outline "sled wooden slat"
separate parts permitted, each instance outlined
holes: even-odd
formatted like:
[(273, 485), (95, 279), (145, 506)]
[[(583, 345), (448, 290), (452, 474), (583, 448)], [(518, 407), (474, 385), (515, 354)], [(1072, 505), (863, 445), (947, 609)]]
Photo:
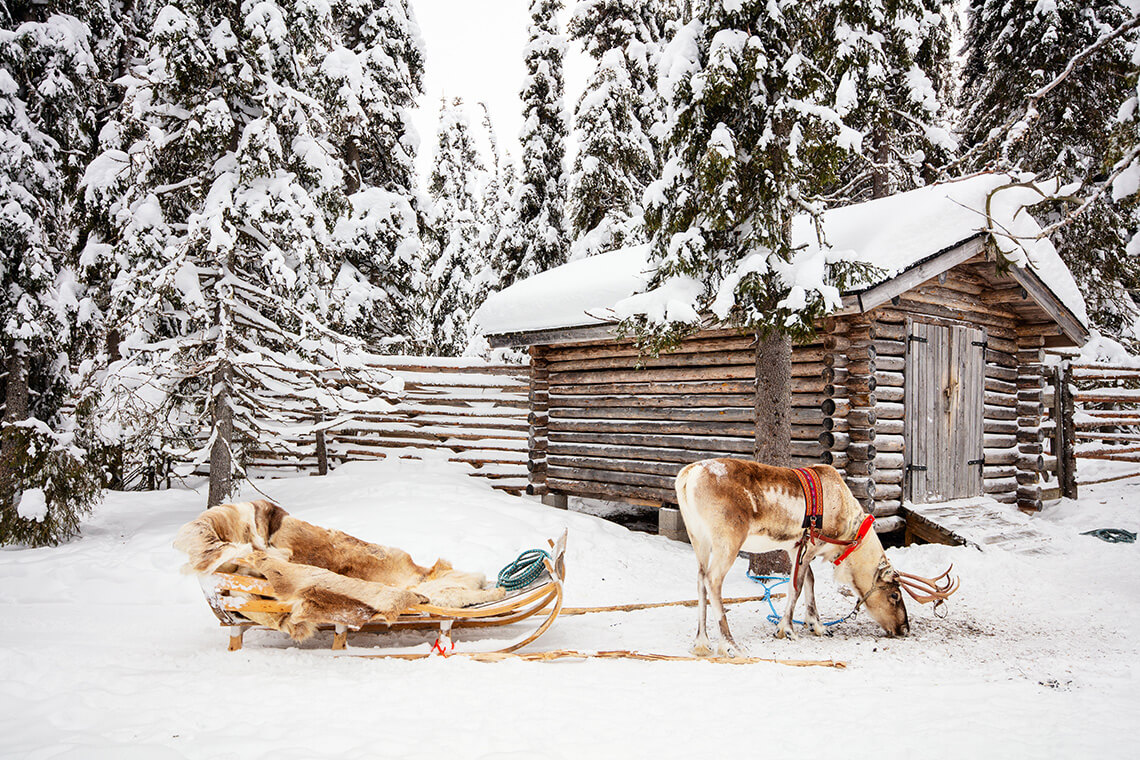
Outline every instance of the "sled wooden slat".
[(291, 604), (268, 599), (259, 599), (247, 600), (236, 597), (223, 597), (221, 601), (222, 607), (227, 610), (239, 613), (252, 612), (250, 613), (282, 614), (290, 612), (292, 608)]
[[(553, 550), (551, 559), (544, 559), (547, 577), (543, 581), (497, 601), (463, 608), (444, 607), (428, 604), (416, 604), (404, 611), (391, 624), (379, 616), (359, 628), (359, 632), (382, 633), (397, 629), (440, 629), (445, 636), (453, 629), (503, 626), (517, 623), (543, 612), (547, 615), (532, 633), (495, 652), (502, 653), (514, 652), (532, 642), (548, 630), (562, 610), (566, 533), (556, 542), (549, 542)], [(200, 577), (201, 585), (211, 608), (229, 633), (229, 651), (241, 650), (243, 633), (253, 627), (272, 630), (245, 617), (243, 613), (286, 614), (292, 611), (292, 603), (278, 600), (271, 583), (266, 579), (227, 573), (216, 573)], [(347, 646), (348, 632), (342, 626), (322, 625), (319, 630), (334, 630), (333, 649), (341, 650)]]
[(264, 596), (273, 596), (275, 593), (271, 584), (265, 578), (223, 573), (215, 573), (212, 577), (219, 583), (219, 587), (229, 591), (253, 594)]

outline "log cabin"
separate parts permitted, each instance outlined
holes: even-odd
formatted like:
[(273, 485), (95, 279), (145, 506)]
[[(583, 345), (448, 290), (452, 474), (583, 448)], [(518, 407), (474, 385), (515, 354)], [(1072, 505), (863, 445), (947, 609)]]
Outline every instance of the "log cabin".
[[(1001, 175), (983, 175), (828, 211), (823, 216), (824, 243), (807, 220), (797, 218), (792, 237), (806, 252), (823, 248), (873, 263), (882, 275), (841, 296), (841, 304), (818, 325), (814, 341), (792, 347), (792, 459), (795, 467), (821, 462), (836, 466), (882, 533), (904, 527), (903, 505), (985, 496), (1032, 512), (1040, 509), (1045, 462), (1042, 427), (1045, 347), (1082, 345), (1088, 336), (1088, 320), (1082, 296), (1059, 255), (1023, 206), (1038, 197)], [(675, 506), (674, 475), (687, 463), (712, 456), (753, 457), (763, 430), (756, 429), (756, 335), (712, 319), (670, 352), (648, 357), (620, 329), (624, 300), (645, 291), (649, 280), (648, 249), (644, 245), (575, 261), (520, 282), (490, 297), (476, 318), (492, 346), (526, 348), (530, 358), (529, 492), (545, 496), (550, 504), (572, 495), (662, 507)]]

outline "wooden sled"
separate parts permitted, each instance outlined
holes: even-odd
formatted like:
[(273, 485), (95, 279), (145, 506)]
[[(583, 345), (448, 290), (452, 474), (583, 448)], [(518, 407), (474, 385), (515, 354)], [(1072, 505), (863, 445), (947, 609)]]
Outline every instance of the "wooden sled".
[[(545, 611), (546, 615), (537, 629), (504, 647), (486, 653), (511, 653), (533, 642), (549, 629), (562, 610), (566, 535), (565, 531), (557, 542), (550, 541), (552, 558), (544, 558), (545, 572), (535, 581), (500, 600), (461, 608), (440, 607), (430, 604), (416, 604), (406, 610), (390, 625), (379, 617), (355, 630), (368, 633), (380, 633), (398, 629), (438, 629), (440, 634), (433, 646), (433, 653), (449, 654), (455, 648), (450, 637), (452, 629), (504, 626), (522, 621)], [(291, 612), (291, 604), (279, 601), (269, 581), (263, 578), (224, 573), (199, 575), (202, 589), (212, 610), (229, 633), (229, 652), (242, 649), (244, 632), (252, 628), (275, 630), (251, 621), (242, 612), (285, 613)], [(345, 650), (350, 629), (340, 624), (320, 626), (319, 630), (334, 631), (332, 650)]]

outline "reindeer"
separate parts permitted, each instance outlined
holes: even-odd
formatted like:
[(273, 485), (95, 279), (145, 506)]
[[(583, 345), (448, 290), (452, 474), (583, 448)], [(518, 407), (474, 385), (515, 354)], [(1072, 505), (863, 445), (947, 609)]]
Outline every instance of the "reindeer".
[(793, 613), (800, 590), (806, 592), (806, 624), (817, 637), (823, 633), (814, 598), (814, 576), (809, 564), (816, 556), (835, 562), (835, 578), (855, 591), (859, 601), (890, 636), (906, 636), (910, 626), (901, 594), (904, 590), (917, 601), (941, 603), (958, 589), (956, 580), (948, 579), (949, 569), (933, 580), (894, 571), (871, 525), (874, 519), (866, 515), (837, 470), (824, 464), (812, 467), (821, 482), (823, 511), (820, 529), (810, 532), (805, 527), (805, 496), (799, 477), (793, 469), (765, 465), (752, 461), (722, 458), (699, 461), (683, 468), (676, 478), (677, 499), (698, 561), (698, 628), (692, 652), (701, 657), (712, 653), (706, 629), (706, 605), (710, 601), (719, 619), (721, 638), (718, 650), (723, 656), (736, 657), (740, 651), (729, 630), (721, 592), (723, 580), (740, 551), (761, 552), (782, 549), (797, 557), (786, 607), (774, 635), (794, 638)]

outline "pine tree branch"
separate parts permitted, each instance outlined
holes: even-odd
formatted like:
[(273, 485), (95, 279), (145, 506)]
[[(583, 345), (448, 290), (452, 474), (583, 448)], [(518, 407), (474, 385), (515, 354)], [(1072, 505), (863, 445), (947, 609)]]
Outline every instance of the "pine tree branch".
[[(1040, 117), (1037, 106), (1043, 98), (1059, 86), (1082, 64), (1098, 51), (1132, 31), (1140, 27), (1140, 13), (1138, 13), (1072, 57), (1060, 74), (1040, 88), (1027, 96), (1026, 108), (1023, 114), (1011, 117), (998, 128), (991, 130), (986, 140), (972, 147), (956, 160), (943, 167), (943, 173), (947, 172), (972, 159), (1001, 138), (1002, 142), (1002, 156), (1008, 156), (1009, 150), (1015, 142), (1025, 137)], [(1015, 133), (1011, 134), (1021, 124), (1025, 125)]]
[(1054, 233), (1070, 225), (1108, 191), (1114, 180), (1118, 177), (1136, 160), (1140, 157), (1140, 144), (1137, 144), (1120, 159), (1104, 182), (1100, 184), (1092, 194), (1082, 198), (1058, 198), (1058, 200), (1069, 200), (1079, 204), (1077, 208), (1065, 214), (1063, 218), (1045, 227), (1037, 237), (1041, 238), (1050, 236)]

